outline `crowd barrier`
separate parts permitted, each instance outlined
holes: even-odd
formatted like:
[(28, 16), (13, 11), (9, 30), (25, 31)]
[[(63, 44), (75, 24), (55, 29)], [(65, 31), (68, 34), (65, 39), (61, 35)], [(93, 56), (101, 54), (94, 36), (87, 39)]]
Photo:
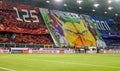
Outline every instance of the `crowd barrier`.
[(115, 53), (120, 53), (120, 49), (110, 49), (108, 50), (104, 50), (104, 53), (108, 54)]
[(42, 48), (38, 49), (24, 48), (11, 48), (10, 53), (17, 53), (30, 54), (58, 54), (71, 53), (75, 53), (75, 50), (73, 49), (61, 49), (63, 48), (59, 49), (44, 49)]
[(9, 52), (9, 50), (3, 49), (0, 48), (0, 54), (8, 54)]
[[(38, 50), (30, 49), (18, 50), (20, 49), (16, 50), (12, 50), (12, 51), (5, 49), (0, 49), (0, 54), (71, 54), (76, 53), (76, 51), (72, 49), (67, 50), (69, 49), (61, 50)], [(120, 50), (115, 50), (109, 49), (111, 50), (106, 50), (98, 52), (101, 54), (120, 54)], [(88, 51), (85, 53), (89, 54), (96, 54), (97, 51)], [(84, 53), (86, 52), (82, 52)]]

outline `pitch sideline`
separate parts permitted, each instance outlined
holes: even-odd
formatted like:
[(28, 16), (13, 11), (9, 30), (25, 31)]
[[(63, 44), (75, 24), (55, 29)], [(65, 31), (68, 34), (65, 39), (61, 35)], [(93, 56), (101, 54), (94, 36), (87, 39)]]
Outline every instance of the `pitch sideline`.
[[(55, 62), (65, 64), (72, 64), (81, 65), (90, 66), (99, 67), (110, 68), (114, 68), (117, 69), (115, 68), (120, 69), (120, 67), (112, 66), (99, 65), (92, 64), (82, 63), (69, 62), (59, 61), (46, 60), (41, 60), (39, 61), (51, 62)], [(37, 60), (35, 59), (25, 59), (28, 60)]]
[(15, 70), (7, 68), (1, 67), (0, 68), (0, 69), (8, 71), (15, 71)]
[(66, 64), (73, 64), (82, 65), (91, 66), (100, 67), (111, 68), (115, 68), (120, 69), (120, 67), (112, 66), (99, 65), (90, 64), (82, 63), (69, 62), (57, 61), (44, 60), (40, 60), (43, 61), (50, 62), (54, 62)]

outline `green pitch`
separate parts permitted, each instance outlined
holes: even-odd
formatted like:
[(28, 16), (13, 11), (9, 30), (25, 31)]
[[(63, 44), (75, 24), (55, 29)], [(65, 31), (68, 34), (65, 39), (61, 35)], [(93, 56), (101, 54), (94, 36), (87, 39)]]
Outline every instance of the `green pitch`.
[(120, 71), (120, 54), (0, 54), (0, 71)]

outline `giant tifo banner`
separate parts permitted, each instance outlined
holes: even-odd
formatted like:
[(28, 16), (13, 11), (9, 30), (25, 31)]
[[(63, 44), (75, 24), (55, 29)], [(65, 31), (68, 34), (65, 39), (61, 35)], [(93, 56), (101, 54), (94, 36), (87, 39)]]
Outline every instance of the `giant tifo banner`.
[(105, 31), (108, 32), (112, 31), (111, 30), (110, 26), (108, 25), (109, 23), (110, 22), (105, 19), (100, 17), (93, 16), (90, 16), (90, 19), (95, 23), (97, 28), (98, 28), (99, 31), (100, 29), (100, 33), (101, 31), (103, 35)]
[(85, 15), (81, 15), (81, 21), (82, 19), (87, 26), (89, 30), (92, 34), (94, 36), (96, 43), (97, 48), (98, 47), (102, 47), (105, 48), (106, 47), (106, 43), (104, 41), (99, 31), (97, 25), (96, 27), (96, 23), (91, 20), (90, 17), (91, 16)]
[(6, 2), (4, 2), (0, 1), (0, 31), (7, 32), (21, 33), (22, 31), (22, 33), (37, 34), (42, 34), (40, 33), (44, 34), (49, 33), (45, 25), (43, 19), (42, 21), (42, 17), (40, 11), (38, 7), (34, 7), (21, 4), (14, 4)]
[(52, 37), (53, 37), (54, 41), (57, 46), (72, 46), (81, 47), (88, 46), (101, 47), (105, 46), (104, 47), (106, 46), (103, 40), (94, 24), (90, 19), (89, 16), (85, 15), (81, 15), (79, 16), (78, 14), (67, 12), (58, 11), (54, 10), (50, 10), (42, 8), (40, 8), (41, 13), (46, 24), (48, 29), (49, 30)]

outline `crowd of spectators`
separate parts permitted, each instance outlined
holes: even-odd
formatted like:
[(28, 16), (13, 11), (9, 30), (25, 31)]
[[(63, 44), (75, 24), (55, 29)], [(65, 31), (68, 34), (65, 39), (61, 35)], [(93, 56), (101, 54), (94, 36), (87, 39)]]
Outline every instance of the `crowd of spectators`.
[(1, 34), (0, 35), (0, 42), (3, 43), (29, 43), (42, 44), (53, 44), (53, 42), (50, 36), (45, 34), (41, 35), (37, 35), (23, 34), (17, 34), (13, 33), (15, 34), (11, 33), (13, 34), (9, 33), (3, 33)]

